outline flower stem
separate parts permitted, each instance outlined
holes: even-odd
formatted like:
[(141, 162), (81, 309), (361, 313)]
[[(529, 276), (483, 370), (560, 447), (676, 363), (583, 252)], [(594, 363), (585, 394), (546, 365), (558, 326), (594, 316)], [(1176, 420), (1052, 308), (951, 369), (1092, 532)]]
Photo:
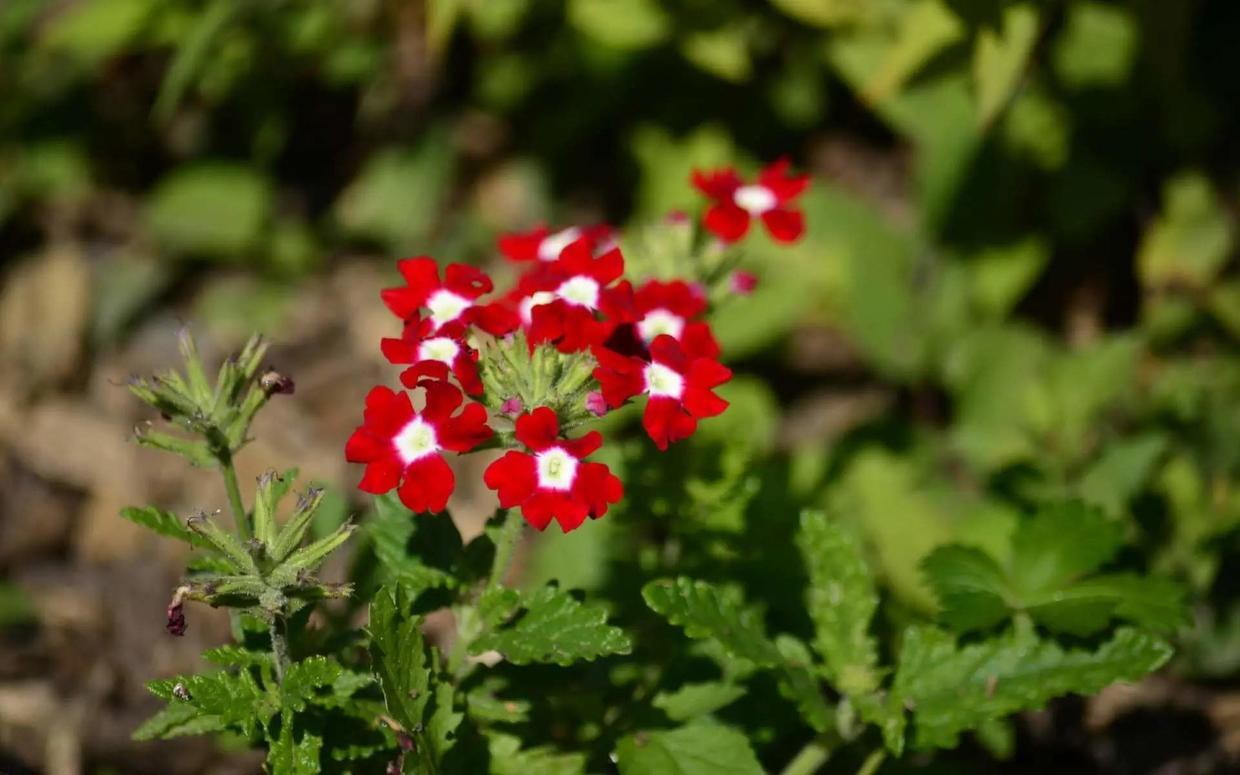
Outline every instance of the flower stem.
[(830, 757), (830, 750), (821, 738), (815, 738), (805, 745), (802, 749), (782, 771), (781, 775), (812, 775), (820, 770)]
[(865, 760), (857, 771), (856, 775), (873, 775), (885, 760), (886, 752), (884, 749), (880, 748), (873, 751)]
[(495, 551), (488, 583), (488, 589), (492, 589), (502, 587), (517, 544), (522, 534), (523, 521), (520, 516), (511, 510), (507, 510), (504, 517), (504, 521), (495, 540)]
[(220, 456), (219, 460), (238, 537), (244, 543), (249, 541), (252, 534), (246, 509), (242, 499), (235, 469), (230, 453), (225, 453)]
[(283, 617), (279, 614), (272, 616), (269, 626), (269, 632), (271, 640), (275, 671), (277, 683), (282, 684), (289, 661), (287, 643), (284, 631), (284, 624)]

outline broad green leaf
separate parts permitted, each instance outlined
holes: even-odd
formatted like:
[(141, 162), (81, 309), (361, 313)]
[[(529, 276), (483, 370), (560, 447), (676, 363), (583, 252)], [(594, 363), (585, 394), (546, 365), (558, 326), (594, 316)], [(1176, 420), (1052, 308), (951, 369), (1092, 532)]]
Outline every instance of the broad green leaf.
[(1080, 635), (1089, 635), (1101, 629), (1113, 618), (1128, 621), (1157, 632), (1168, 633), (1188, 623), (1188, 611), (1184, 603), (1184, 590), (1169, 578), (1124, 573), (1101, 575), (1078, 581), (1065, 588), (1052, 591), (1024, 600), (1024, 608), (1038, 621), (1053, 630)]
[(600, 605), (580, 602), (570, 594), (549, 584), (526, 598), (523, 612), (509, 627), (483, 634), (471, 644), (470, 652), (476, 654), (489, 650), (497, 650), (516, 665), (534, 662), (568, 665), (579, 660), (591, 660), (604, 656), (629, 653), (633, 645), (625, 631), (606, 623), (606, 610)]
[(208, 541), (188, 528), (183, 519), (169, 512), (150, 506), (145, 507), (128, 507), (121, 510), (121, 516), (130, 521), (143, 526), (158, 534), (185, 542), (199, 548), (210, 546)]
[(831, 28), (863, 19), (870, 15), (870, 6), (863, 0), (771, 0), (771, 4), (789, 16), (805, 23), (826, 28)]
[(38, 25), (38, 41), (40, 46), (68, 55), (86, 65), (92, 65), (121, 51), (141, 32), (157, 5), (150, 0), (82, 0), (48, 15), (47, 23)]
[(909, 79), (914, 75), (936, 54), (962, 37), (964, 29), (960, 19), (940, 0), (914, 0), (904, 13), (897, 16), (897, 25), (894, 36), (883, 48), (878, 64), (861, 89), (863, 99), (870, 104), (878, 104), (898, 94)]
[(700, 205), (700, 194), (685, 184), (695, 168), (707, 169), (737, 163), (736, 154), (730, 135), (723, 126), (706, 124), (681, 137), (674, 137), (665, 127), (644, 123), (636, 128), (630, 141), (631, 151), (641, 170), (641, 180), (635, 197), (638, 215), (648, 218), (658, 218), (671, 209), (691, 211)]
[(267, 763), (267, 772), (271, 775), (316, 775), (323, 771), (319, 755), (323, 745), (322, 737), (303, 731), (299, 740), (295, 738), (291, 714), (288, 714), (280, 735), (268, 752)]
[(955, 630), (987, 629), (1004, 620), (1010, 614), (1008, 581), (1004, 569), (988, 554), (976, 548), (954, 545), (938, 548), (923, 560), (921, 567), (936, 593), (941, 607), (940, 618)]
[(1012, 582), (1018, 594), (1023, 596), (1063, 586), (1081, 576), (1095, 570), (1112, 559), (1121, 546), (1122, 526), (1108, 519), (1098, 510), (1075, 500), (1046, 506), (1034, 517), (1021, 523), (1013, 539)]
[(664, 711), (672, 721), (689, 721), (698, 717), (710, 714), (730, 704), (744, 695), (747, 690), (734, 684), (721, 682), (687, 683), (673, 692), (659, 692), (651, 702), (654, 706)]
[(147, 222), (156, 240), (175, 252), (222, 257), (233, 257), (257, 248), (270, 215), (274, 196), (271, 182), (249, 167), (225, 162), (199, 162), (173, 171), (158, 184), (147, 202)]
[(620, 740), (616, 750), (616, 762), (621, 775), (762, 775), (763, 770), (745, 736), (732, 728), (712, 723), (700, 722), (670, 730), (639, 731)]
[(226, 727), (224, 720), (218, 716), (204, 713), (201, 709), (190, 703), (174, 699), (164, 708), (141, 724), (132, 734), (132, 738), (137, 741), (144, 741), (224, 731)]
[(398, 586), (394, 589), (382, 588), (377, 592), (370, 606), (370, 653), (373, 670), (379, 680), (389, 712), (408, 732), (421, 727), (425, 710), (431, 697), (431, 671), (421, 630), (421, 619), (408, 614), (408, 596), (403, 587)]
[(1009, 101), (1017, 87), (1026, 67), (1036, 41), (1039, 27), (1038, 12), (1031, 2), (1011, 4), (1003, 10), (1001, 28), (984, 27), (978, 32), (973, 53), (972, 69), (976, 92), (978, 124), (984, 127), (989, 125)]
[(437, 128), (425, 135), (414, 149), (394, 148), (380, 150), (371, 155), (358, 175), (341, 194), (334, 206), (334, 216), (349, 234), (379, 241), (399, 252), (406, 253), (427, 239), (439, 216), (454, 174), (453, 153), (446, 133)]
[(752, 66), (749, 51), (749, 28), (742, 23), (689, 34), (681, 40), (680, 49), (685, 58), (701, 69), (728, 81), (742, 83), (751, 78)]
[(224, 667), (242, 667), (269, 666), (273, 664), (273, 658), (270, 652), (250, 650), (241, 646), (231, 645), (226, 645), (209, 649), (202, 654), (203, 658), (212, 663)]
[(1050, 58), (1056, 74), (1062, 82), (1073, 88), (1112, 87), (1121, 85), (1128, 77), (1138, 52), (1139, 30), (1130, 10), (1126, 7), (1100, 2), (1074, 2), (1067, 6), (1067, 19), (1064, 28), (1056, 38)]
[(520, 738), (513, 735), (491, 732), (487, 736), (491, 762), (491, 775), (531, 775), (535, 772), (539, 775), (581, 775), (585, 772), (586, 758), (585, 754), (560, 752), (546, 745), (522, 750)]
[(572, 26), (600, 43), (620, 49), (642, 49), (658, 44), (668, 37), (671, 31), (671, 21), (655, 0), (568, 0), (568, 19)]
[(706, 582), (681, 577), (674, 580), (667, 579), (652, 581), (643, 587), (642, 593), (648, 606), (664, 617), (672, 624), (683, 628), (687, 636), (694, 639), (709, 638), (717, 641), (733, 656), (745, 659), (762, 666), (774, 666), (782, 662), (782, 656), (772, 641), (766, 637), (760, 615), (755, 610), (745, 607), (726, 597), (717, 588)]
[(1097, 505), (1112, 517), (1122, 516), (1129, 502), (1146, 485), (1156, 463), (1167, 447), (1167, 439), (1159, 433), (1148, 433), (1131, 438), (1118, 440), (1109, 444), (1084, 472), (1076, 486), (1077, 493), (1086, 502)]
[(375, 514), (367, 529), (374, 543), (374, 550), (387, 576), (405, 586), (414, 597), (425, 589), (440, 587), (455, 587), (459, 583), (454, 570), (462, 550), (462, 541), (449, 515), (415, 515), (404, 506), (394, 492), (374, 498)]
[(1145, 286), (1207, 289), (1224, 264), (1234, 245), (1234, 224), (1218, 200), (1209, 180), (1200, 172), (1186, 172), (1170, 180), (1163, 189), (1163, 211), (1144, 234), (1137, 258), (1139, 274)]
[(994, 319), (999, 319), (1007, 315), (1038, 277), (1050, 258), (1049, 250), (1043, 241), (1031, 238), (1007, 245), (989, 248), (969, 257), (969, 269), (972, 299), (981, 312)]
[(807, 511), (802, 514), (797, 543), (809, 574), (809, 583), (806, 590), (806, 607), (815, 627), (814, 645), (824, 660), (828, 678), (845, 694), (863, 693), (877, 688), (877, 643), (869, 630), (878, 602), (874, 582), (856, 537), (837, 522), (818, 511)]
[(1040, 709), (1049, 700), (1065, 694), (1092, 694), (1117, 681), (1136, 681), (1164, 664), (1172, 654), (1171, 646), (1154, 636), (1131, 628), (1119, 628), (1111, 639), (1095, 651), (1065, 651), (1054, 642), (1039, 640), (1030, 632), (1014, 632), (972, 645), (958, 646), (950, 635), (936, 629), (913, 625), (905, 632), (893, 689), (894, 699), (912, 709), (915, 729), (915, 743), (918, 748), (955, 747), (960, 733), (1022, 710)]

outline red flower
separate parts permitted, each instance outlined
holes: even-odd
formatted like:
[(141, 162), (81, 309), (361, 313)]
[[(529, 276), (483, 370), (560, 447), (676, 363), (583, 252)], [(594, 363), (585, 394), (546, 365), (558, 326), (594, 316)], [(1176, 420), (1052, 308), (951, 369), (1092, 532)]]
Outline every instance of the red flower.
[(577, 439), (559, 439), (559, 421), (554, 411), (546, 407), (540, 407), (516, 419), (516, 438), (531, 452), (510, 451), (490, 465), (485, 472), (484, 481), (489, 488), (497, 491), (501, 508), (512, 508), (520, 505), (524, 519), (538, 530), (544, 530), (554, 517), (566, 534), (581, 525), (586, 517), (599, 518), (606, 513), (610, 504), (617, 503), (623, 496), (623, 483), (603, 464), (583, 460), (598, 449), (603, 437), (595, 430)]
[(465, 327), (458, 321), (447, 324), (436, 330), (430, 318), (415, 317), (404, 325), (401, 338), (383, 338), (380, 343), (382, 354), (393, 364), (412, 364), (401, 375), (402, 384), (412, 389), (425, 377), (446, 380), (450, 373), (455, 376), (466, 393), (479, 396), (483, 390), (477, 367), (478, 353), (465, 342)]
[(434, 259), (422, 256), (398, 261), (398, 268), (406, 283), (404, 287), (388, 288), (381, 291), (381, 299), (395, 315), (407, 321), (418, 317), (421, 308), (428, 309), (433, 330), (437, 330), (450, 323), (458, 321), (469, 323), (475, 322), (473, 312), (477, 298), (493, 290), (493, 283), (487, 275), (477, 268), (460, 264), (451, 264), (446, 267), (443, 281), (439, 279), (438, 264)]
[(734, 242), (744, 237), (749, 228), (751, 218), (761, 218), (772, 238), (781, 242), (795, 242), (804, 233), (804, 220), (801, 212), (790, 207), (791, 201), (801, 194), (810, 181), (807, 175), (788, 175), (789, 162), (784, 158), (762, 170), (756, 184), (745, 184), (733, 169), (729, 168), (707, 172), (694, 171), (692, 178), (694, 186), (715, 202), (707, 211), (704, 222), (705, 227), (725, 242)]
[(592, 253), (604, 252), (615, 246), (614, 236), (610, 227), (604, 224), (582, 227), (570, 227), (553, 233), (546, 227), (536, 228), (528, 232), (503, 235), (498, 239), (498, 249), (503, 255), (511, 260), (520, 262), (531, 261), (552, 262), (557, 260), (568, 245), (579, 240), (584, 240)]
[[(680, 342), (687, 353), (700, 357), (717, 358), (721, 350), (707, 323), (697, 319), (706, 313), (707, 303), (705, 297), (686, 282), (649, 280), (633, 293), (631, 318), (636, 336), (647, 349), (658, 335), (668, 335)], [(612, 300), (618, 295), (612, 294)]]
[(374, 494), (383, 494), (397, 487), (400, 500), (414, 512), (438, 512), (444, 509), (455, 484), (454, 474), (442, 456), (443, 451), (466, 452), (491, 437), (485, 407), (469, 402), (459, 414), (451, 415), (462, 404), (462, 393), (447, 382), (422, 382), (426, 398), (425, 408), (419, 413), (414, 410), (408, 393), (393, 391), (383, 386), (374, 387), (367, 396), (363, 424), (355, 430), (346, 445), (346, 459), (351, 462), (367, 464), (359, 489)]
[(731, 371), (712, 358), (691, 355), (670, 335), (659, 335), (650, 346), (651, 361), (647, 362), (639, 358), (620, 355), (603, 348), (595, 348), (594, 353), (600, 365), (594, 372), (608, 405), (616, 407), (642, 392), (649, 396), (643, 416), (643, 427), (660, 450), (665, 450), (670, 443), (686, 438), (696, 430), (698, 420), (719, 415), (729, 404), (714, 393), (713, 389), (731, 378)]
[(539, 304), (539, 300), (547, 298), (536, 291), (529, 295), (531, 302), (529, 336), (531, 344), (552, 341), (561, 352), (578, 352), (600, 342), (606, 331), (596, 316), (609, 285), (622, 275), (624, 267), (623, 258), (618, 248), (613, 248), (595, 258), (585, 240), (578, 240), (564, 249), (559, 259), (546, 267), (546, 271), (529, 276), (530, 286), (553, 296), (548, 302)]

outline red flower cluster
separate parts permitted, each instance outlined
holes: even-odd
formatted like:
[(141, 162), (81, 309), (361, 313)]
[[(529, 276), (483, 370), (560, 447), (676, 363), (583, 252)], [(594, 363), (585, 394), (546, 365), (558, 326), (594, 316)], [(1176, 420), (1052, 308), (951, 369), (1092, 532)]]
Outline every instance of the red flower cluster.
[[(571, 439), (560, 430), (645, 395), (643, 427), (660, 450), (693, 434), (700, 420), (721, 414), (728, 404), (713, 391), (731, 378), (731, 371), (719, 363), (720, 347), (705, 321), (709, 296), (701, 281), (721, 273), (687, 271), (687, 279), (631, 281), (625, 278), (625, 263), (612, 228), (601, 225), (555, 231), (545, 228), (499, 238), (499, 251), (522, 269), (511, 291), (483, 300), (494, 291), (494, 282), (480, 269), (452, 263), (442, 271), (432, 258), (418, 257), (397, 262), (405, 284), (382, 291), (382, 302), (402, 321), (401, 335), (381, 340), (381, 351), (389, 362), (403, 366), (401, 392), (378, 385), (366, 397), (363, 422), (346, 443), (346, 459), (366, 466), (359, 488), (376, 495), (394, 490), (413, 512), (442, 512), (455, 487), (455, 476), (443, 453), (466, 453), (495, 438), (507, 450), (485, 470), (484, 483), (497, 492), (501, 508), (520, 508), (525, 520), (541, 531), (554, 520), (566, 532), (602, 515), (623, 496), (623, 484), (604, 464), (586, 460), (604, 441), (596, 430)], [(706, 212), (704, 226), (728, 243), (744, 236), (750, 216), (760, 217), (777, 240), (792, 241), (803, 231), (801, 215), (789, 203), (805, 188), (806, 178), (788, 176), (786, 161), (764, 170), (757, 184), (746, 186), (732, 170), (694, 174), (694, 184), (717, 201)], [(736, 271), (721, 283), (735, 295), (752, 291), (756, 278)]]

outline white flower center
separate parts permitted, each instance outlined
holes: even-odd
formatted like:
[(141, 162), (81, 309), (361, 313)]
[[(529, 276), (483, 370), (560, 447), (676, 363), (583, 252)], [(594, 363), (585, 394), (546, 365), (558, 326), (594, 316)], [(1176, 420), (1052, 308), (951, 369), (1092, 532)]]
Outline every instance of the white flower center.
[(644, 375), (647, 393), (652, 397), (666, 397), (678, 399), (682, 396), (684, 388), (684, 377), (667, 366), (657, 363), (649, 363), (644, 370)]
[(450, 366), (454, 363), (460, 351), (459, 344), (449, 337), (434, 337), (424, 341), (419, 345), (418, 352), (419, 360), (437, 361)]
[(648, 312), (637, 324), (639, 334), (646, 343), (652, 342), (657, 336), (665, 334), (679, 340), (685, 326), (685, 319), (665, 309), (660, 308)]
[(561, 447), (553, 447), (536, 454), (537, 475), (540, 488), (561, 491), (570, 490), (574, 482), (578, 464), (578, 460)]
[(540, 261), (549, 262), (557, 260), (564, 248), (576, 241), (581, 235), (580, 229), (576, 227), (570, 227), (545, 237), (540, 244), (538, 250), (538, 257)]
[(437, 329), (447, 323), (457, 319), (465, 310), (472, 306), (471, 301), (450, 291), (442, 289), (432, 294), (428, 299), (426, 305), (429, 309), (432, 322)]
[(735, 190), (733, 197), (735, 204), (752, 215), (758, 216), (776, 207), (778, 202), (774, 193), (765, 186), (757, 185), (746, 185)]
[(393, 438), (393, 442), (402, 461), (407, 465), (425, 456), (439, 451), (435, 429), (419, 417), (415, 417), (403, 427), (397, 435)]
[(556, 298), (554, 293), (546, 291), (539, 291), (521, 300), (519, 307), (519, 313), (522, 320), (525, 325), (530, 325), (532, 318), (532, 311), (535, 307), (544, 305), (549, 303)]
[(599, 284), (592, 278), (582, 275), (577, 275), (563, 282), (556, 291), (556, 295), (562, 299), (574, 305), (586, 307), (593, 310), (597, 307), (599, 295)]

